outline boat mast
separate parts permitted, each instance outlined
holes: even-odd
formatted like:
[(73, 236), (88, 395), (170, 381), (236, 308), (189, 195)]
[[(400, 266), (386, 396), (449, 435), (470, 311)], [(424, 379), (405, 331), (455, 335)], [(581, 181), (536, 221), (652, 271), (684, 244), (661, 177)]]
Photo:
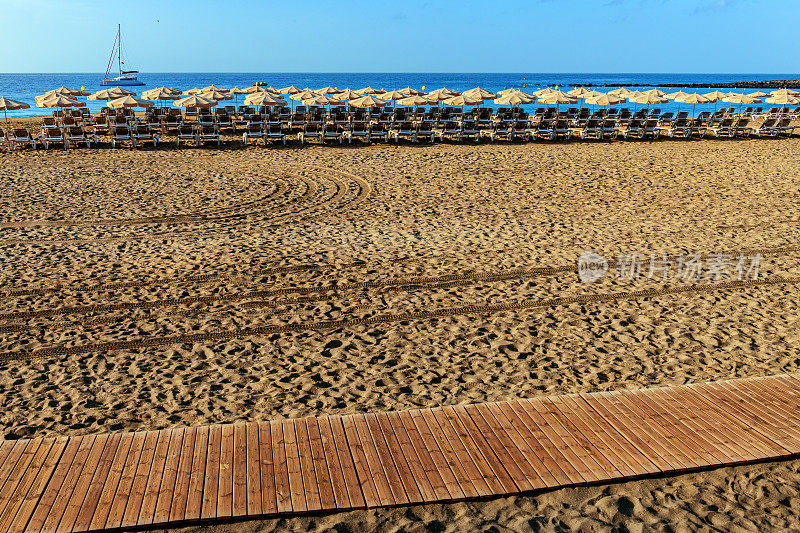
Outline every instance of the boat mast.
[(121, 64), (121, 24), (118, 24), (118, 35), (117, 39), (118, 43), (118, 65), (120, 76), (122, 75)]

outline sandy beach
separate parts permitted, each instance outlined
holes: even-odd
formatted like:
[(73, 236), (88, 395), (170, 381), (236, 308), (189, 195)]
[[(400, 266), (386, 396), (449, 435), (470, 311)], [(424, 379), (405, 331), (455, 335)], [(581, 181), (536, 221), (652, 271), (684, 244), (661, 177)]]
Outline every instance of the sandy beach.
[[(3, 438), (66, 435), (496, 401), (554, 394), (648, 387), (800, 371), (800, 313), (798, 305), (800, 234), (800, 138), (529, 143), (244, 147), (229, 135), (222, 147), (175, 149), (173, 140), (157, 148), (0, 151), (0, 401)], [(800, 529), (800, 460), (708, 470), (700, 473), (478, 501), (222, 524), (205, 529), (233, 531), (484, 531), (752, 531)], [(646, 275), (649, 258), (695, 253), (760, 256), (759, 279), (788, 282), (703, 291), (690, 290), (695, 281)], [(640, 279), (618, 278), (615, 263), (599, 282), (583, 283), (574, 270), (578, 255), (591, 249), (612, 262), (621, 254), (640, 254), (645, 261)], [(665, 287), (689, 290), (640, 299), (629, 293)], [(608, 294), (601, 300), (545, 303), (557, 297)]]

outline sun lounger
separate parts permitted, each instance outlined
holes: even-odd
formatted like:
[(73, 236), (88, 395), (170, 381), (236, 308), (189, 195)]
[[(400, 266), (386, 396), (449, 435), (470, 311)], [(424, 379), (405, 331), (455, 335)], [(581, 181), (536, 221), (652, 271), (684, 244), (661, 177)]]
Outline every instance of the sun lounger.
[(0, 128), (0, 144), (6, 144), (6, 145), (10, 150), (10, 144), (5, 130), (1, 126)]
[(791, 118), (785, 117), (780, 119), (777, 125), (779, 135), (784, 135), (788, 137), (792, 135), (795, 128), (794, 126), (791, 126)]
[(42, 129), (41, 141), (44, 145), (45, 149), (49, 149), (51, 144), (61, 144), (66, 150), (67, 146), (64, 135), (61, 129), (56, 127), (47, 127)]
[(600, 138), (609, 138), (613, 140), (617, 139), (619, 135), (619, 130), (617, 126), (616, 119), (608, 117), (601, 123), (601, 128), (602, 132)]
[(722, 135), (726, 135), (732, 137), (734, 137), (736, 133), (735, 129), (733, 126), (733, 118), (723, 118), (718, 124), (714, 125), (710, 128), (715, 137), (719, 137)]
[(159, 135), (153, 132), (148, 125), (144, 124), (135, 124), (132, 128), (132, 136), (136, 145), (140, 142), (152, 141), (154, 147), (156, 147), (159, 139)]
[(34, 137), (27, 128), (13, 128), (8, 134), (8, 141), (10, 149), (13, 150), (19, 145), (28, 145), (35, 149), (37, 142), (40, 138), (38, 136)]
[(434, 126), (434, 122), (430, 121), (424, 120), (418, 125), (416, 135), (416, 140), (424, 139), (433, 142), (435, 141)]
[(768, 117), (764, 119), (762, 124), (752, 130), (752, 133), (759, 137), (767, 135), (778, 137), (780, 130), (778, 124), (778, 117)]
[(440, 141), (444, 141), (445, 137), (458, 141), (461, 141), (462, 135), (462, 129), (459, 123), (452, 120), (448, 120), (441, 125), (437, 130)]
[(639, 119), (629, 119), (631, 120), (622, 126), (621, 133), (623, 138), (627, 140), (631, 137), (637, 137), (641, 139), (645, 137), (645, 131), (643, 122)]
[(383, 140), (381, 141), (385, 142), (389, 141), (387, 124), (383, 123), (377, 123), (371, 125), (369, 129), (369, 134), (368, 143), (373, 139)]
[[(505, 140), (511, 140), (511, 133), (510, 135), (511, 124), (505, 120), (500, 120), (490, 129), (482, 132), (485, 137), (489, 137), (492, 142), (500, 139)], [(505, 114), (500, 116), (506, 116)]]
[(85, 144), (87, 148), (91, 148), (92, 141), (97, 145), (97, 140), (95, 134), (88, 134), (81, 126), (71, 126), (65, 130), (64, 134), (65, 138), (65, 146), (68, 150), (73, 143), (77, 146), (81, 143)]
[(197, 147), (200, 143), (196, 126), (193, 124), (181, 124), (178, 129), (177, 135), (176, 144), (179, 147), (182, 141), (186, 142), (193, 141)]
[(411, 121), (400, 121), (395, 123), (394, 128), (390, 132), (390, 138), (393, 137), (398, 144), (400, 139), (401, 138), (406, 138), (416, 143), (416, 129)]
[(750, 118), (742, 117), (737, 119), (734, 123), (732, 136), (736, 136), (749, 137), (752, 132), (752, 127), (749, 126)]
[(325, 140), (333, 140), (338, 141), (341, 145), (343, 138), (343, 133), (338, 125), (334, 124), (328, 124), (322, 127), (322, 134), (320, 138), (320, 143), (323, 144)]
[(261, 139), (264, 145), (266, 145), (266, 138), (263, 123), (248, 123), (245, 128), (245, 130), (243, 133), (243, 143), (246, 145), (249, 141)]
[(112, 148), (116, 147), (117, 142), (123, 142), (128, 141), (132, 143), (132, 147), (136, 149), (136, 139), (132, 136), (130, 127), (126, 124), (122, 125), (115, 125), (111, 127), (110, 132)]
[(461, 137), (472, 138), (477, 142), (480, 138), (480, 130), (478, 129), (476, 120), (471, 119), (469, 120), (464, 120), (461, 125)]
[(321, 129), (318, 125), (314, 124), (305, 124), (302, 131), (298, 134), (298, 138), (300, 141), (301, 145), (310, 140), (314, 140), (315, 139), (321, 141), (322, 139), (322, 133)]
[(267, 127), (265, 138), (265, 145), (267, 140), (280, 140), (286, 146), (286, 136), (283, 131), (283, 127), (281, 123), (270, 123)]
[(201, 123), (198, 128), (197, 141), (199, 146), (205, 141), (216, 141), (218, 147), (221, 143), (221, 142), (218, 130), (216, 124)]
[(602, 138), (602, 127), (598, 118), (588, 118), (582, 127), (573, 128), (573, 132), (577, 134), (582, 139), (591, 138), (595, 138), (599, 139)]
[(683, 118), (677, 118), (666, 127), (660, 126), (659, 128), (670, 137), (673, 138), (677, 135), (681, 135), (685, 138), (689, 138), (692, 133), (692, 128), (687, 119)]
[(690, 135), (695, 136), (701, 137), (705, 137), (707, 131), (707, 127), (706, 122), (702, 119), (698, 117), (688, 121), (691, 131)]
[(657, 119), (649, 118), (644, 121), (644, 126), (645, 136), (650, 135), (654, 139), (658, 139), (662, 131), (658, 129), (658, 124)]

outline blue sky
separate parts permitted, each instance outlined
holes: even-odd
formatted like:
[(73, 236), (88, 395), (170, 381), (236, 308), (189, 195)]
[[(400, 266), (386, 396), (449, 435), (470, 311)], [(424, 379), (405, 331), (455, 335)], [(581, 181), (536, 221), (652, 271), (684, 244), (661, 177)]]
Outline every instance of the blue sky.
[(100, 2), (85, 0), (0, 0), (5, 15), (0, 20), (0, 72), (104, 72), (117, 24), (121, 22), (130, 65), (151, 72), (639, 72), (782, 73), (798, 71), (797, 22), (800, 18), (800, 2), (794, 0), (520, 0), (492, 2), (469, 0), (330, 1), (264, 1), (151, 0)]

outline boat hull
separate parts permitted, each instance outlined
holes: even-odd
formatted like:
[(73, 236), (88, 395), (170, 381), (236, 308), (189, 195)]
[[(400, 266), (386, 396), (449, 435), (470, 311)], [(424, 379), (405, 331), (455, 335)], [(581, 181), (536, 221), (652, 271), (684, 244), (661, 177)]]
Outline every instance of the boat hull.
[(103, 80), (100, 84), (100, 86), (143, 86), (146, 84), (136, 79), (116, 79), (109, 79)]

